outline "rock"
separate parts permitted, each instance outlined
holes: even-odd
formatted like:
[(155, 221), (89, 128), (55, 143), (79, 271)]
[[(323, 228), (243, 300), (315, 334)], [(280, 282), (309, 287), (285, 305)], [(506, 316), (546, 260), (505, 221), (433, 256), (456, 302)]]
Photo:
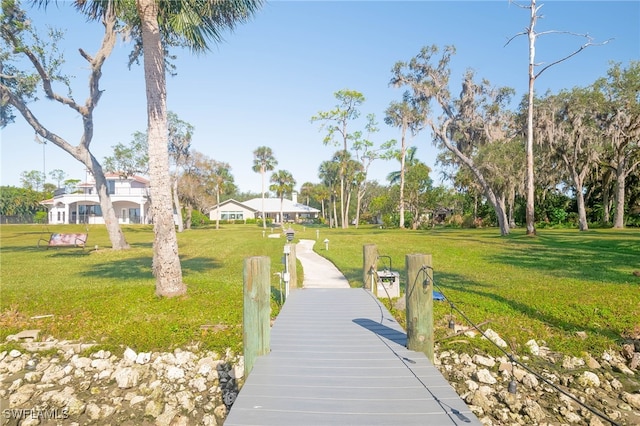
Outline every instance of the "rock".
[(167, 378), (170, 380), (177, 380), (181, 379), (185, 377), (185, 373), (183, 369), (179, 367), (173, 366), (172, 366), (167, 369)]
[(14, 349), (9, 352), (9, 356), (12, 358), (17, 358), (21, 356), (22, 354), (19, 350), (15, 349)]
[(523, 405), (522, 412), (537, 422), (540, 422), (546, 418), (546, 414), (540, 405), (535, 401), (528, 398), (524, 400)]
[(596, 387), (596, 388), (600, 387), (600, 380), (598, 376), (594, 373), (590, 371), (586, 371), (577, 378), (577, 382), (580, 386), (585, 387)]
[(156, 426), (170, 426), (173, 420), (177, 413), (176, 409), (168, 404), (166, 404), (164, 410), (160, 415), (156, 417)]
[[(494, 331), (491, 329), (487, 329), (484, 333), (486, 337), (487, 338), (493, 342), (498, 346), (504, 348), (508, 347), (507, 343)], [(484, 335), (483, 338), (485, 338)]]
[(68, 400), (66, 407), (68, 411), (69, 416), (77, 416), (85, 412), (86, 405), (81, 400), (74, 396), (71, 396)]
[(481, 408), (485, 412), (490, 411), (492, 405), (488, 398), (480, 391), (476, 391), (471, 393), (466, 399), (467, 403), (475, 406)]
[(537, 356), (540, 354), (540, 348), (536, 341), (534, 340), (530, 340), (524, 345), (526, 345), (532, 355)]
[(21, 387), (14, 393), (9, 397), (9, 406), (12, 407), (19, 408), (24, 407), (27, 402), (31, 399), (35, 391), (35, 385), (30, 384)]
[[(34, 329), (32, 330), (25, 330), (11, 336), (13, 341), (17, 341), (25, 339), (30, 339), (31, 341), (36, 340), (37, 340), (39, 335), (40, 331), (39, 329)], [(9, 336), (8, 335), (7, 340), (9, 340)]]
[(491, 384), (495, 384), (497, 381), (490, 372), (486, 369), (480, 369), (475, 373), (475, 377), (478, 382), (482, 383)]
[(123, 358), (127, 363), (132, 364), (136, 361), (137, 356), (136, 352), (131, 349), (132, 348), (127, 347), (124, 352), (123, 357)]
[(528, 373), (522, 377), (522, 384), (531, 389), (535, 389), (539, 386), (539, 382), (536, 376), (532, 374)]
[(589, 369), (593, 370), (597, 370), (601, 368), (601, 364), (594, 358), (589, 355), (587, 357), (586, 364)]
[(621, 395), (621, 399), (637, 410), (640, 410), (640, 394), (636, 393), (637, 394), (626, 393), (628, 392), (623, 392)]
[(620, 362), (615, 362), (611, 364), (611, 365), (614, 371), (616, 371), (624, 374), (630, 376), (634, 376), (635, 374), (632, 370), (627, 367), (624, 363)]
[(156, 418), (162, 413), (163, 409), (163, 404), (157, 401), (153, 400), (151, 400), (146, 404), (145, 409), (144, 415), (149, 417)]
[(193, 399), (193, 394), (188, 391), (181, 391), (176, 394), (176, 398), (178, 403), (187, 413), (192, 411), (195, 407)]
[(638, 369), (640, 366), (640, 352), (635, 352), (631, 359), (629, 363), (629, 368), (633, 370), (638, 370)]
[(151, 357), (151, 354), (149, 353), (139, 353), (136, 358), (135, 362), (142, 365), (146, 364), (150, 361)]
[(51, 365), (45, 370), (41, 381), (45, 383), (56, 382), (63, 378), (65, 375), (65, 370), (58, 365), (54, 364)]
[(585, 365), (585, 361), (581, 358), (564, 356), (562, 363), (562, 367), (569, 370), (575, 369), (581, 367)]
[(111, 363), (108, 359), (100, 358), (96, 358), (91, 361), (91, 362), (90, 366), (99, 372), (110, 368), (111, 367)]
[(563, 416), (567, 422), (572, 423), (581, 423), (582, 421), (582, 417), (577, 414), (576, 413), (571, 411), (567, 411)]
[(472, 359), (473, 363), (487, 367), (491, 368), (495, 366), (496, 364), (495, 360), (493, 358), (481, 356), (482, 355), (474, 355)]
[(133, 406), (137, 404), (141, 403), (145, 401), (145, 397), (140, 395), (136, 395), (130, 399), (130, 406)]
[(99, 406), (97, 404), (93, 403), (88, 403), (85, 409), (85, 412), (89, 419), (94, 420), (99, 420), (101, 415), (101, 410)]
[(119, 388), (124, 389), (129, 389), (138, 385), (140, 375), (138, 371), (130, 367), (126, 367), (122, 368), (119, 368), (113, 373), (112, 378), (116, 380)]

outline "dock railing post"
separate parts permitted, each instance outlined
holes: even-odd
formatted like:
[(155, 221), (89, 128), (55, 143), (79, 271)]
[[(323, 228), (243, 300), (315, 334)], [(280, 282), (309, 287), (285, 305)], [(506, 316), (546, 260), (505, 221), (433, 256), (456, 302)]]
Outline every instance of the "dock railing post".
[(433, 308), (433, 285), (432, 256), (423, 254), (407, 254), (406, 259), (406, 309), (407, 349), (424, 352), (431, 362), (434, 362)]
[(266, 256), (256, 256), (244, 259), (243, 280), (243, 338), (245, 373), (245, 378), (249, 375), (257, 357), (269, 353), (270, 347), (270, 258)]
[(373, 270), (377, 270), (377, 260), (378, 256), (377, 247), (375, 244), (364, 244), (363, 247), (363, 287), (369, 290), (374, 291), (372, 284), (372, 276), (371, 272), (373, 267)]

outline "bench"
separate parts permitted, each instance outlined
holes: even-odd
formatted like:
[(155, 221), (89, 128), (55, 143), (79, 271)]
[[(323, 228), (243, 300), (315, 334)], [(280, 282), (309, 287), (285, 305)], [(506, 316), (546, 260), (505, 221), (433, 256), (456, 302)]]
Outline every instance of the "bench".
[(88, 236), (88, 233), (52, 233), (48, 239), (40, 238), (38, 242), (38, 248), (40, 248), (42, 240), (43, 241), (47, 242), (47, 249), (50, 247), (81, 247), (84, 249)]

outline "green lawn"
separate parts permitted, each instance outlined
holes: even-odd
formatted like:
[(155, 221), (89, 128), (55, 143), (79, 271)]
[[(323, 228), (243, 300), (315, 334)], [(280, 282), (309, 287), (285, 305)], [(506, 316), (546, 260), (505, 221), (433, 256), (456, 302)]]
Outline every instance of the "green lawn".
[[(544, 340), (552, 349), (575, 354), (587, 351), (597, 354), (621, 341), (625, 337), (640, 334), (640, 277), (632, 275), (634, 270), (640, 270), (640, 231), (636, 229), (622, 230), (598, 230), (581, 233), (576, 230), (540, 230), (537, 238), (526, 237), (524, 230), (516, 230), (506, 237), (500, 237), (496, 229), (466, 230), (439, 229), (419, 232), (368, 228), (368, 230), (325, 230), (322, 237), (330, 240), (329, 251), (320, 250), (346, 274), (353, 286), (361, 281), (362, 249), (363, 244), (376, 244), (379, 254), (391, 256), (394, 269), (405, 272), (405, 254), (418, 253), (433, 255), (434, 280), (449, 299), (475, 323), (489, 321), (487, 326), (498, 332), (506, 341), (515, 344), (514, 349), (521, 351), (529, 339)], [(444, 337), (451, 309), (447, 302), (435, 302), (436, 338)], [(454, 312), (455, 322), (464, 323), (463, 318)], [(579, 337), (578, 331), (586, 332), (586, 339)]]
[[(212, 350), (241, 350), (242, 330), (242, 263), (246, 257), (265, 255), (272, 259), (273, 313), (278, 314), (278, 280), (274, 273), (282, 270), (281, 258), (284, 239), (263, 238), (262, 229), (255, 225), (225, 225), (219, 230), (208, 228), (188, 231), (178, 235), (184, 278), (189, 288), (187, 297), (166, 300), (155, 298), (151, 265), (153, 232), (149, 226), (123, 227), (132, 250), (112, 252), (103, 226), (90, 226), (88, 249), (65, 248), (44, 250), (36, 247), (43, 228), (38, 225), (1, 225), (0, 230), (1, 255), (0, 339), (23, 329), (38, 328), (57, 338), (95, 341), (113, 350), (125, 344), (138, 351), (165, 350), (197, 342)], [(460, 310), (476, 322), (485, 322), (520, 351), (528, 339), (544, 340), (552, 349), (577, 354), (586, 350), (596, 354), (619, 343), (624, 336), (640, 332), (640, 278), (633, 275), (633, 270), (640, 270), (640, 230), (600, 230), (581, 233), (575, 230), (541, 230), (536, 238), (525, 237), (523, 230), (517, 230), (507, 237), (500, 237), (495, 229), (407, 231), (371, 228), (341, 230), (295, 226), (296, 238), (316, 239), (316, 229), (320, 229), (320, 241), (315, 250), (333, 261), (354, 285), (360, 285), (363, 244), (376, 244), (381, 255), (391, 256), (394, 269), (404, 272), (405, 255), (412, 253), (432, 254), (435, 282)], [(438, 338), (444, 335), (450, 309), (445, 302), (434, 302)], [(50, 226), (50, 232), (84, 232), (84, 226)], [(321, 242), (326, 238), (330, 240), (328, 252)], [(586, 340), (577, 336), (577, 331), (586, 331)], [(37, 319), (31, 317), (50, 314), (55, 316)], [(460, 315), (454, 313), (457, 322), (462, 323)]]
[[(242, 314), (243, 260), (252, 256), (271, 256), (271, 273), (282, 271), (281, 258), (285, 239), (262, 238), (262, 229), (255, 225), (222, 227), (219, 231), (211, 228), (188, 231), (178, 235), (184, 280), (188, 286), (188, 296), (169, 300), (154, 297), (155, 281), (151, 272), (153, 232), (151, 226), (131, 226), (122, 228), (132, 249), (124, 251), (112, 251), (104, 226), (90, 226), (87, 248), (38, 249), (36, 245), (43, 228), (37, 225), (1, 225), (1, 259), (0, 342), (8, 335), (26, 328), (38, 328), (57, 338), (91, 340), (113, 349), (126, 344), (138, 351), (166, 349), (201, 341), (204, 346), (215, 350), (240, 349), (242, 338)], [(84, 226), (49, 226), (50, 232), (85, 232)], [(273, 313), (278, 311), (278, 277), (274, 275), (272, 283), (274, 292)], [(54, 318), (32, 319), (30, 317), (53, 314)]]

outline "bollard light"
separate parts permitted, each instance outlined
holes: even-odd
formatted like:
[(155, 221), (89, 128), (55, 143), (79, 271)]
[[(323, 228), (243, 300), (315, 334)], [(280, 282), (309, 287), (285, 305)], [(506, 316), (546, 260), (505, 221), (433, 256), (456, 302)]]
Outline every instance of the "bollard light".
[(289, 229), (285, 231), (287, 241), (289, 242), (293, 241), (295, 234), (295, 232), (290, 226)]
[(327, 250), (328, 252), (329, 248), (329, 241), (330, 240), (326, 239), (324, 241), (325, 246), (325, 250)]
[(317, 230), (316, 231), (316, 240), (320, 239), (319, 238), (319, 232), (321, 231)]

